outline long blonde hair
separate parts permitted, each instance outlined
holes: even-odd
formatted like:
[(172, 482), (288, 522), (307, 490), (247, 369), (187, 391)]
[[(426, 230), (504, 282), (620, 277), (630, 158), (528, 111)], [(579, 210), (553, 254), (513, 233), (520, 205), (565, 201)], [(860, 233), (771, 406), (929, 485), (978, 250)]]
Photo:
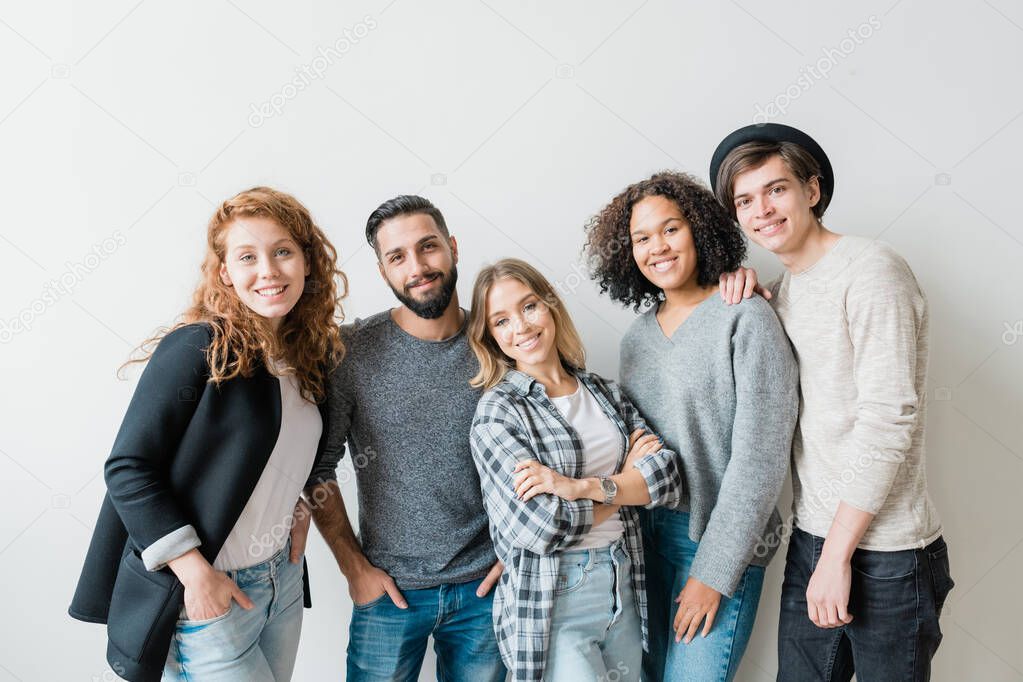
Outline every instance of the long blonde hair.
[[(257, 367), (266, 365), (271, 360), (280, 360), (297, 376), (304, 398), (319, 403), (325, 398), (326, 374), (340, 362), (344, 352), (338, 325), (345, 317), (339, 300), (348, 294), (348, 279), (337, 266), (336, 250), (302, 204), (291, 195), (266, 187), (254, 187), (222, 202), (208, 223), (206, 255), (200, 269), (202, 278), (193, 295), (192, 305), (182, 314), (181, 321), (149, 338), (135, 350), (141, 356), (132, 358), (121, 367), (148, 360), (162, 338), (175, 329), (192, 323), (206, 323), (212, 327), (213, 336), (207, 351), (211, 382), (217, 384), (239, 376), (250, 377)], [(301, 248), (309, 269), (302, 296), (275, 332), (267, 320), (248, 308), (231, 288), (221, 281), (220, 268), (225, 258), (226, 232), (233, 220), (240, 216), (268, 218), (279, 224)]]
[(491, 388), (499, 383), (507, 372), (515, 367), (515, 362), (502, 351), (487, 326), (487, 297), (494, 284), (503, 279), (515, 279), (527, 287), (547, 305), (555, 322), (555, 344), (561, 361), (567, 369), (585, 369), (585, 351), (580, 337), (564, 304), (549, 281), (531, 265), (519, 259), (505, 258), (482, 269), (477, 276), (473, 290), (468, 332), (469, 344), (480, 365), (479, 371), (469, 382), (474, 387)]

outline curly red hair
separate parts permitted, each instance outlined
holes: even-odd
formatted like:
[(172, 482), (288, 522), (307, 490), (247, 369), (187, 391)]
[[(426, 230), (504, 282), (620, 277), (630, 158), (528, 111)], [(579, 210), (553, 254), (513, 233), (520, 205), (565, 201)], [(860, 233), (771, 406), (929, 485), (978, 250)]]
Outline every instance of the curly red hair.
[[(186, 324), (205, 323), (212, 327), (213, 336), (207, 351), (211, 382), (218, 384), (239, 376), (249, 377), (260, 366), (272, 359), (282, 362), (297, 376), (304, 398), (319, 403), (326, 397), (326, 375), (342, 360), (344, 349), (338, 325), (345, 317), (339, 300), (348, 294), (348, 279), (337, 266), (337, 252), (324, 233), (315, 223), (306, 207), (291, 195), (266, 187), (253, 187), (223, 202), (211, 218), (207, 230), (207, 251), (201, 267), (201, 280), (193, 295), (192, 305), (181, 315), (181, 321), (149, 338), (140, 345), (141, 356), (124, 364), (146, 361), (165, 334)], [(298, 303), (285, 317), (276, 333), (263, 317), (249, 309), (220, 278), (219, 271), (225, 257), (226, 231), (234, 219), (241, 216), (265, 217), (278, 223), (302, 249), (310, 272)]]

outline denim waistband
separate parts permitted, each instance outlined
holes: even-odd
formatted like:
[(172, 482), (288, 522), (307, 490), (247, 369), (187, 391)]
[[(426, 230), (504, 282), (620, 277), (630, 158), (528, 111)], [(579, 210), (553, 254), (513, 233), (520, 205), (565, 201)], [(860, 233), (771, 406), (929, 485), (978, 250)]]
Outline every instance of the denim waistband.
[(265, 581), (276, 576), (289, 560), (291, 541), (289, 536), (284, 547), (279, 550), (267, 560), (246, 568), (225, 570), (225, 574), (237, 583), (241, 588), (245, 585)]
[(616, 552), (622, 555), (627, 555), (625, 550), (624, 539), (619, 539), (606, 546), (593, 548), (563, 551), (560, 555), (561, 562), (584, 563), (588, 565), (607, 564), (614, 563), (613, 558)]

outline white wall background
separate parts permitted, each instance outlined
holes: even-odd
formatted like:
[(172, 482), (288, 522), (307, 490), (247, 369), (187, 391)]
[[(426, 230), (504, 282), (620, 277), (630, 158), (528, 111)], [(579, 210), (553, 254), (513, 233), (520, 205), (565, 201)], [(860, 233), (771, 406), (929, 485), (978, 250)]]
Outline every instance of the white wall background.
[[(526, 258), (573, 292), (567, 298), (597, 371), (616, 376), (618, 340), (633, 316), (598, 296), (579, 265), (583, 221), (626, 184), (664, 167), (705, 175), (711, 152), (722, 136), (758, 114), (806, 128), (824, 145), (837, 169), (837, 192), (826, 223), (835, 230), (888, 240), (910, 261), (930, 298), (933, 322), (928, 435), (931, 490), (944, 519), (956, 583), (942, 624), (946, 637), (936, 660), (935, 680), (1023, 680), (1023, 494), (1023, 400), (1023, 306), (1020, 302), (1019, 152), (1023, 147), (1023, 7), (1011, 0), (818, 2), (542, 2), (363, 0), (348, 3), (124, 0), (101, 3), (0, 3), (0, 189), (2, 429), (0, 433), (0, 681), (114, 679), (104, 663), (104, 628), (73, 622), (65, 613), (104, 490), (101, 468), (136, 380), (118, 382), (113, 373), (133, 346), (182, 310), (196, 281), (206, 222), (216, 202), (254, 184), (271, 184), (304, 200), (339, 248), (352, 284), (348, 314), (363, 316), (393, 305), (362, 236), (365, 217), (380, 201), (400, 193), (423, 193), (441, 207), (462, 247), (463, 302), (477, 267), (505, 255)], [(318, 537), (309, 550), (316, 607), (307, 613), (296, 680), (342, 678), (350, 605), (345, 584)], [(770, 568), (755, 634), (739, 675), (744, 682), (773, 680), (781, 559)], [(779, 271), (773, 259), (754, 247), (750, 260), (766, 276)], [(322, 70), (301, 91), (286, 87), (303, 67)], [(271, 100), (282, 106), (267, 117), (252, 114)], [(347, 35), (340, 54), (316, 58)], [(433, 679), (431, 657), (422, 678)]]

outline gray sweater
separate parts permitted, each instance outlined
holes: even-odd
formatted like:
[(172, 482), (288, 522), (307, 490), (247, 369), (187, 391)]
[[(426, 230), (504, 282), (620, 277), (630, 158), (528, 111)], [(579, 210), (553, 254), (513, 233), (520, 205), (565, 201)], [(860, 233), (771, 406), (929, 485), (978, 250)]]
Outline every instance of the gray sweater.
[(313, 473), (307, 486), (333, 477), (347, 440), (358, 485), (360, 543), (369, 561), (392, 576), (400, 589), (417, 589), (473, 580), (484, 576), (496, 560), (489, 532), (479, 478), (470, 449), (469, 432), (481, 392), (468, 386), (479, 365), (468, 346), (464, 325), (457, 335), (442, 341), (423, 341), (400, 329), (387, 311), (342, 327), (346, 358), (330, 379), (328, 439), (321, 464)]
[(787, 471), (791, 445), (798, 412), (798, 372), (790, 344), (769, 304), (759, 296), (728, 307), (716, 293), (700, 304), (669, 340), (656, 321), (656, 307), (639, 316), (621, 341), (621, 384), (656, 433), (683, 459), (686, 489), (680, 509), (690, 512), (689, 537), (700, 544), (690, 574), (726, 596), (731, 596), (748, 564), (766, 566), (774, 555), (782, 528), (776, 505)]

